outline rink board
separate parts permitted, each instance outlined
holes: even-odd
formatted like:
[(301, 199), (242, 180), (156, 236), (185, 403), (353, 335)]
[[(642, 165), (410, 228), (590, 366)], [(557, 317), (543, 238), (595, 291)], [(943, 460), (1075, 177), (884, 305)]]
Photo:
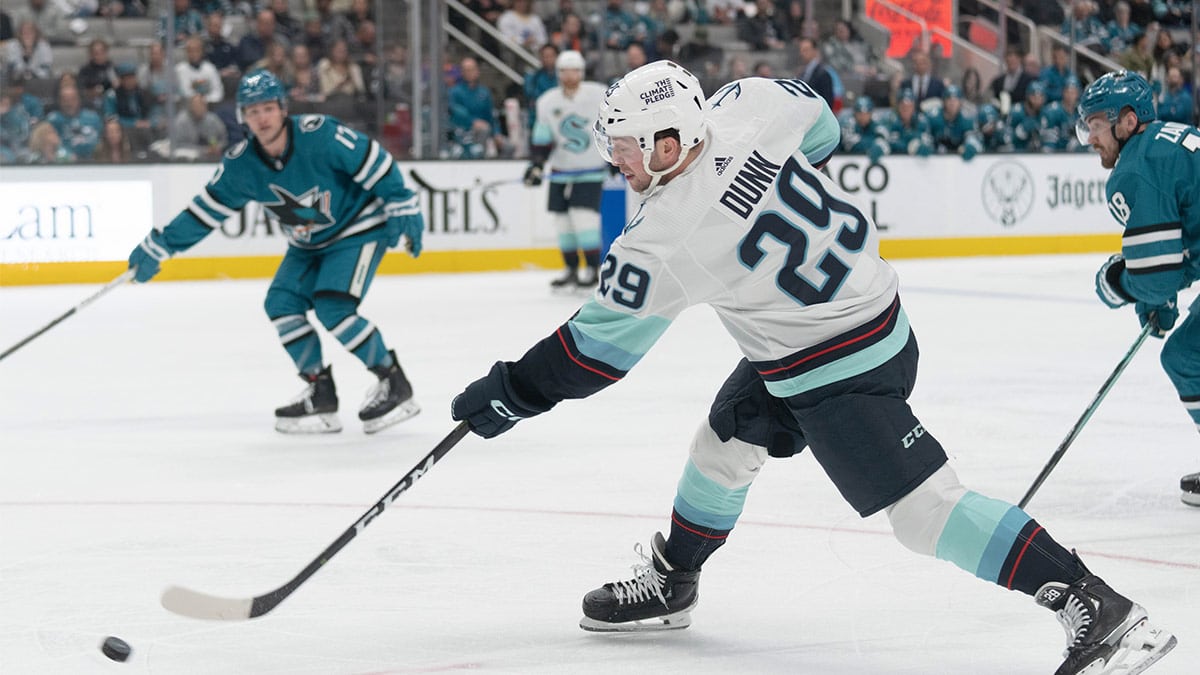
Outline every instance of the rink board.
[[(826, 171), (880, 225), (882, 255), (894, 258), (1101, 252), (1118, 250), (1120, 230), (1105, 206), (1104, 184), (1107, 174), (1092, 154), (980, 156), (968, 163), (956, 157), (915, 158), (891, 157), (872, 165), (863, 157), (836, 157)], [(216, 165), (141, 165), (112, 167), (83, 166), (6, 168), (0, 186), (0, 285), (103, 282), (121, 273), (128, 253), (151, 227), (167, 224), (212, 176)], [(559, 267), (555, 230), (546, 208), (546, 185), (529, 189), (520, 182), (524, 161), (428, 162), (404, 162), (405, 181), (420, 195), (427, 222), (423, 254), (418, 261), (398, 252), (384, 258), (380, 274), (467, 272)], [(194, 248), (164, 266), (160, 280), (270, 277), (287, 245), (278, 228), (253, 202)], [(636, 195), (629, 194), (628, 204), (636, 208)]]

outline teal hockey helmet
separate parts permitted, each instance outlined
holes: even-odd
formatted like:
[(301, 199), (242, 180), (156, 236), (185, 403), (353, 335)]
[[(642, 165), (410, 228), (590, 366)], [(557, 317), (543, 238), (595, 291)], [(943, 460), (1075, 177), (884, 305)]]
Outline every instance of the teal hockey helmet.
[(271, 101), (278, 101), (281, 107), (286, 107), (286, 94), (283, 86), (273, 73), (264, 69), (259, 69), (244, 76), (239, 84), (236, 95), (237, 115), (239, 123), (243, 122), (242, 115), (242, 110), (246, 107), (254, 104)]
[(1087, 145), (1091, 130), (1086, 122), (1088, 118), (1098, 113), (1104, 113), (1109, 124), (1115, 124), (1122, 110), (1128, 107), (1136, 114), (1139, 123), (1152, 121), (1156, 119), (1153, 90), (1145, 78), (1137, 72), (1121, 70), (1107, 73), (1096, 79), (1086, 88), (1081, 96), (1078, 106), (1079, 117), (1076, 126), (1076, 133), (1081, 143)]

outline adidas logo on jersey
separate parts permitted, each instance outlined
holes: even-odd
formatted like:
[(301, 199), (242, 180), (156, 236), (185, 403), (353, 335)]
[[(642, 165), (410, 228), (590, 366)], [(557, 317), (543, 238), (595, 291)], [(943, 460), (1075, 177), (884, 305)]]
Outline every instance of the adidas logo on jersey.
[(717, 175), (721, 177), (734, 158), (728, 156), (723, 157), (715, 157), (715, 167)]

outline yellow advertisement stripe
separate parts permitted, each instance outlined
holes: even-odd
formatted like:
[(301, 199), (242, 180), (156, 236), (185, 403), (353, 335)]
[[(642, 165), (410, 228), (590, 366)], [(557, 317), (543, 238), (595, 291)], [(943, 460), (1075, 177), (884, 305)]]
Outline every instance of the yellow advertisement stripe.
[[(880, 242), (881, 255), (890, 259), (975, 256), (1118, 252), (1121, 245), (1120, 234), (1025, 237), (972, 237), (937, 239), (885, 239)], [(446, 273), (538, 269), (557, 269), (563, 265), (557, 249), (512, 249), (508, 250), (428, 251), (415, 260), (400, 251), (388, 252), (380, 266), (378, 274)], [(66, 263), (0, 264), (0, 286), (33, 285), (63, 283), (103, 283), (113, 279), (126, 269), (125, 262), (75, 262)], [(226, 258), (183, 258), (167, 261), (156, 280), (178, 280), (268, 278), (273, 275), (281, 258), (274, 256)]]

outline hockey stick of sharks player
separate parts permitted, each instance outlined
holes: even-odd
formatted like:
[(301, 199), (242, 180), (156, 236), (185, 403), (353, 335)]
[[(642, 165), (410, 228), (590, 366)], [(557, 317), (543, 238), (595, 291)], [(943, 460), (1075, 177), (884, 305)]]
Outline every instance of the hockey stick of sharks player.
[(462, 421), (448, 435), (348, 529), (289, 581), (283, 585), (267, 593), (251, 598), (224, 598), (176, 586), (169, 586), (160, 597), (163, 607), (176, 614), (193, 618), (211, 620), (239, 621), (261, 616), (271, 611), (288, 597), (378, 516), (402, 493), (407, 490), (470, 431), (467, 421)]
[(1023, 510), (1054, 468), (1063, 456), (1068, 448), (1078, 435), (1139, 349), (1149, 334), (1152, 328), (1152, 323), (1148, 322), (1132, 345), (1102, 386), (1092, 402), (1087, 408), (1024, 495), (1018, 505)]
[(52, 321), (6, 350), (0, 354), (0, 361), (6, 357), (43, 334), (61, 322), (74, 314), (118, 286), (122, 285), (134, 277), (134, 270), (130, 269), (123, 273)]

